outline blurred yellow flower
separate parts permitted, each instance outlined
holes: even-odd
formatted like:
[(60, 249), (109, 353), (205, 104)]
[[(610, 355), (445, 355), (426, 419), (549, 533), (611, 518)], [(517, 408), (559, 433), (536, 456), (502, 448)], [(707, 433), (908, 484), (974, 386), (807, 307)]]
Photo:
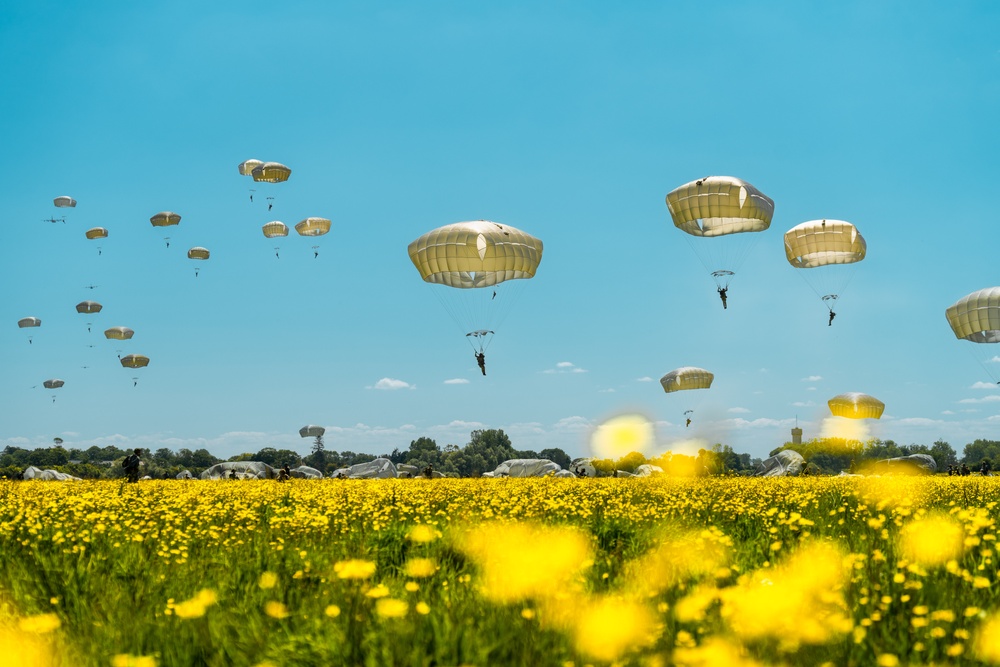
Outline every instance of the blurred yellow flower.
[(405, 590), (409, 592), (416, 592), (420, 589), (420, 585), (416, 582), (412, 581), (408, 581), (404, 586)]
[(430, 526), (422, 524), (413, 527), (407, 534), (407, 537), (410, 541), (418, 543), (428, 543), (433, 541), (439, 537), (440, 533)]
[(340, 607), (336, 605), (328, 605), (324, 611), (325, 615), (329, 617), (334, 618), (340, 615), (341, 611)]
[(390, 598), (379, 599), (376, 603), (376, 612), (380, 617), (387, 618), (399, 618), (405, 616), (408, 611), (408, 604), (404, 601)]
[(1000, 665), (1000, 613), (993, 613), (984, 620), (975, 633), (972, 646), (973, 653), (981, 660)]
[(151, 656), (137, 656), (126, 654), (118, 654), (112, 657), (112, 667), (157, 667), (157, 660)]
[(899, 659), (896, 655), (892, 654), (882, 654), (878, 656), (876, 664), (880, 667), (896, 667), (900, 664)]
[(269, 601), (264, 605), (264, 610), (267, 616), (277, 619), (282, 619), (286, 618), (290, 615), (286, 607), (283, 603), (276, 601)]
[(207, 589), (201, 589), (194, 597), (189, 600), (173, 605), (173, 613), (183, 619), (189, 619), (201, 617), (205, 614), (208, 607), (214, 605), (217, 601), (217, 595), (213, 590)]
[(599, 425), (594, 431), (591, 437), (591, 450), (594, 456), (601, 458), (618, 459), (632, 452), (645, 454), (651, 449), (655, 439), (654, 427), (650, 420), (641, 415), (629, 414), (612, 418)]
[(426, 603), (421, 601), (415, 605), (415, 609), (418, 613), (422, 615), (426, 615), (430, 613), (430, 607)]
[(389, 595), (389, 591), (388, 587), (383, 584), (378, 584), (366, 592), (366, 596), (370, 598), (376, 599), (385, 597)]
[(404, 572), (408, 577), (415, 578), (424, 578), (432, 576), (437, 570), (436, 562), (432, 559), (428, 558), (412, 558), (405, 563)]
[(265, 571), (260, 576), (258, 584), (261, 589), (271, 589), (275, 587), (278, 581), (278, 577), (277, 574), (269, 571)]
[(352, 559), (335, 563), (334, 570), (339, 579), (365, 579), (369, 578), (375, 573), (376, 565), (374, 562), (360, 559)]
[(616, 660), (630, 650), (644, 647), (655, 641), (654, 631), (656, 626), (653, 616), (648, 608), (638, 603), (615, 598), (602, 598), (586, 604), (577, 611), (573, 631), (574, 644), (579, 651), (601, 661), (609, 662)]
[(18, 628), (25, 632), (40, 634), (46, 634), (60, 627), (61, 623), (59, 617), (53, 613), (48, 613), (24, 617), (18, 620)]
[(762, 663), (758, 662), (747, 656), (745, 649), (726, 640), (718, 638), (710, 638), (703, 645), (689, 648), (681, 647), (674, 650), (673, 663), (679, 667), (763, 667)]
[(528, 598), (549, 596), (577, 580), (581, 572), (593, 562), (590, 539), (578, 529), (567, 527), (554, 527), (523, 523), (483, 523), (468, 531), (460, 542), (460, 548), (472, 558), (480, 568), (480, 589), (485, 596), (493, 601), (508, 602)]
[(915, 520), (905, 525), (901, 532), (900, 545), (904, 557), (926, 567), (943, 565), (950, 560), (959, 558), (965, 550), (964, 540), (965, 534), (963, 526), (947, 515), (933, 515), (925, 518)]

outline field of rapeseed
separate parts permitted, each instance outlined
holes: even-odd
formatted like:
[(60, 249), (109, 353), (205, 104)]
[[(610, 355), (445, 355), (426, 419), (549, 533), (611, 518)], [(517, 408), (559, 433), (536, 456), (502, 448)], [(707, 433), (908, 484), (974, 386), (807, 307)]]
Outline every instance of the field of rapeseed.
[(996, 569), (996, 520), (1000, 479), (936, 478), (673, 479), (556, 479), (216, 482), (153, 481), (130, 486), (110, 482), (0, 483), (0, 665), (501, 665), (907, 665), (1000, 663), (1000, 598)]

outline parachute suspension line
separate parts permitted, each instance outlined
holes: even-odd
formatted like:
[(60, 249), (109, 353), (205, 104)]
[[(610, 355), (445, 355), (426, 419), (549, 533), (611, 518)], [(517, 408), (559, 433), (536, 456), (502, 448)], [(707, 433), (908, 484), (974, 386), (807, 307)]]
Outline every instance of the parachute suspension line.
[[(995, 384), (1000, 384), (1000, 379), (995, 371), (990, 368), (991, 363), (997, 366), (996, 362), (991, 361), (996, 357), (987, 353), (981, 352), (978, 348), (983, 347), (983, 344), (974, 344), (975, 347), (965, 346), (970, 355), (983, 369)], [(992, 346), (984, 346), (987, 347), (994, 347)]]

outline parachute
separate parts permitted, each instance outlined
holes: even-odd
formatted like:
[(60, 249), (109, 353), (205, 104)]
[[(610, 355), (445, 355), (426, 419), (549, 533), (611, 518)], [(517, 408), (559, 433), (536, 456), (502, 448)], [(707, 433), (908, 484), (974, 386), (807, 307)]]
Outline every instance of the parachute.
[(105, 337), (110, 340), (130, 340), (134, 335), (134, 331), (130, 328), (122, 326), (115, 326), (104, 331)]
[(853, 265), (865, 259), (867, 250), (866, 241), (852, 223), (839, 220), (824, 219), (804, 222), (790, 229), (784, 236), (786, 258), (793, 268), (810, 270), (799, 274), (832, 311), (841, 294), (853, 277), (854, 271), (841, 265)]
[(251, 175), (254, 181), (259, 182), (277, 183), (287, 181), (291, 173), (291, 169), (283, 164), (275, 162), (266, 162), (255, 166), (251, 169)]
[(714, 374), (704, 369), (695, 367), (681, 367), (666, 373), (660, 380), (661, 385), (666, 393), (684, 390), (705, 389), (710, 388), (714, 378)]
[(135, 369), (148, 366), (150, 359), (144, 355), (136, 354), (130, 354), (121, 358), (120, 362), (123, 367)]
[(849, 392), (833, 397), (827, 401), (832, 415), (854, 419), (879, 419), (884, 411), (885, 403), (872, 396), (857, 392)]
[[(324, 235), (330, 231), (331, 227), (331, 220), (318, 217), (308, 217), (295, 225), (295, 230), (299, 235), (307, 237), (316, 237)], [(318, 258), (318, 251), (319, 245), (313, 246), (314, 254), (314, 258)]]
[(966, 340), (977, 344), (969, 350), (994, 382), (998, 380), (997, 373), (989, 364), (1000, 361), (989, 344), (1000, 342), (1000, 287), (991, 287), (974, 292), (963, 297), (946, 309), (946, 318), (956, 338)]
[(95, 301), (82, 301), (75, 306), (78, 313), (85, 314), (99, 313), (103, 307), (101, 304)]
[(493, 333), (506, 316), (511, 304), (516, 300), (517, 286), (534, 276), (541, 261), (543, 250), (542, 241), (516, 228), (490, 221), (480, 220), (450, 224), (430, 231), (409, 244), (407, 253), (425, 282), (453, 288), (445, 291), (435, 290), (449, 314), (459, 325), (474, 349), (484, 353), (492, 339)]
[(305, 425), (299, 431), (301, 438), (311, 438), (322, 437), (325, 433), (325, 427), (314, 425)]
[(179, 224), (181, 217), (180, 215), (170, 211), (162, 211), (151, 216), (150, 221), (154, 227), (159, 227), (170, 226)]
[(55, 207), (63, 208), (68, 207), (76, 207), (77, 202), (74, 198), (67, 196), (60, 196), (53, 199)]
[[(64, 386), (64, 381), (60, 379), (50, 379), (43, 382), (43, 387), (52, 390), (60, 388)], [(52, 401), (54, 404), (56, 397), (53, 393), (52, 397)]]
[(95, 227), (86, 231), (85, 234), (86, 238), (91, 240), (95, 239), (106, 238), (108, 237), (108, 229), (101, 227)]
[[(263, 225), (262, 228), (263, 235), (268, 239), (284, 237), (288, 237), (289, 231), (287, 225), (280, 221), (272, 221)], [(276, 257), (280, 258), (278, 245), (275, 249)]]
[(261, 166), (265, 163), (256, 159), (250, 159), (238, 164), (238, 170), (240, 175), (251, 176), (253, 171), (257, 167)]
[(756, 241), (757, 237), (750, 233), (765, 231), (770, 225), (774, 209), (774, 202), (748, 182), (730, 176), (710, 176), (681, 185), (666, 196), (666, 204), (676, 227), (687, 234), (686, 238), (704, 266), (714, 278), (718, 289), (727, 289), (732, 278), (742, 265)]
[[(210, 258), (210, 251), (203, 247), (193, 247), (187, 251), (187, 258), (194, 260), (206, 260)], [(195, 270), (195, 276), (198, 277), (199, 273), (199, 269), (196, 265)]]
[[(41, 319), (34, 317), (27, 317), (19, 320), (18, 323), (18, 328), (35, 328), (41, 326)], [(32, 342), (33, 336), (29, 334), (28, 339), (30, 345)]]

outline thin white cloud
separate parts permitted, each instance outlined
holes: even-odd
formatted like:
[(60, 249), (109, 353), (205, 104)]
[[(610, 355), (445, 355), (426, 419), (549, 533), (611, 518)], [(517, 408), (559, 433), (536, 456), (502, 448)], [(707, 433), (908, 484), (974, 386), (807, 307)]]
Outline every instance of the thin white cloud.
[(894, 424), (901, 425), (924, 426), (937, 426), (947, 423), (942, 420), (937, 420), (921, 417), (912, 417), (910, 418), (902, 418), (894, 421)]
[(577, 373), (586, 373), (586, 370), (577, 366), (571, 362), (563, 361), (556, 364), (555, 368), (543, 370), (543, 373), (548, 374)]
[(996, 384), (978, 381), (969, 387), (970, 389), (993, 390), (997, 390), (1000, 386)]
[(813, 401), (796, 401), (791, 404), (792, 406), (797, 407), (812, 407), (816, 405)]
[(749, 409), (741, 407), (733, 407), (728, 409), (728, 413), (741, 414), (746, 414), (751, 412)]
[(599, 393), (614, 393), (617, 391), (613, 388), (606, 388), (608, 389), (603, 389), (599, 390)]
[(958, 402), (961, 404), (977, 404), (991, 402), (1000, 402), (1000, 395), (990, 395), (979, 398), (972, 398), (962, 399)]
[(452, 385), (469, 384), (470, 380), (463, 378), (455, 378), (451, 379), (444, 380), (444, 384)]
[(809, 391), (815, 391), (818, 389), (815, 387), (807, 387), (806, 390)]
[(415, 389), (415, 386), (401, 380), (386, 377), (379, 380), (373, 387), (368, 387), (378, 390), (388, 390), (411, 389)]
[(654, 381), (653, 377), (645, 376), (636, 379), (637, 382), (650, 382)]
[(554, 427), (556, 430), (567, 431), (582, 431), (591, 428), (591, 421), (581, 416), (572, 416), (570, 417), (562, 418), (555, 423)]
[(752, 420), (748, 420), (741, 418), (722, 419), (722, 424), (734, 429), (753, 429), (777, 427), (789, 427), (795, 424), (795, 419), (783, 419), (779, 420), (768, 418), (759, 418)]
[(952, 415), (957, 414), (953, 411), (949, 410), (945, 410), (941, 412), (941, 414), (946, 415)]
[(801, 379), (802, 382), (817, 382), (823, 380), (822, 376), (816, 375), (812, 375)]

